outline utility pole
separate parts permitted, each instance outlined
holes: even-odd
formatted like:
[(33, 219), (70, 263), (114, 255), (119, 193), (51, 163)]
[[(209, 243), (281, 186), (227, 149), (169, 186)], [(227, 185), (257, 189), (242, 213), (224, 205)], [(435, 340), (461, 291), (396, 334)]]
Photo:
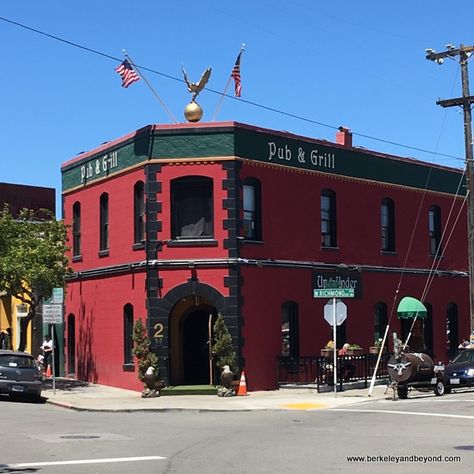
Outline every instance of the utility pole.
[(474, 96), (470, 95), (469, 89), (468, 66), (468, 59), (474, 51), (474, 46), (468, 46), (460, 45), (458, 49), (452, 45), (448, 44), (446, 51), (438, 53), (431, 49), (426, 50), (426, 59), (442, 64), (445, 58), (449, 58), (459, 62), (461, 68), (462, 90), (462, 97), (453, 99), (439, 100), (436, 103), (442, 107), (460, 106), (463, 109), (466, 164), (467, 195), (467, 207), (468, 249), (469, 277), (470, 324), (471, 334), (474, 332), (474, 171), (473, 154), (472, 131), (471, 105), (474, 101)]

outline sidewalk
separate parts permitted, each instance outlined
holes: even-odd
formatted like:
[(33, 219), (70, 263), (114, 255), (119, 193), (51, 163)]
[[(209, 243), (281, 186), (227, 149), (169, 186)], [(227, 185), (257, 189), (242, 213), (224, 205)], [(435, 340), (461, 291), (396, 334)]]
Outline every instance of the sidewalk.
[(121, 412), (144, 411), (192, 411), (199, 412), (214, 411), (218, 412), (264, 410), (311, 410), (332, 408), (362, 403), (379, 399), (391, 399), (392, 395), (389, 391), (385, 395), (386, 385), (375, 385), (371, 397), (368, 396), (369, 388), (352, 389), (337, 393), (337, 397), (333, 392), (319, 393), (313, 388), (288, 388), (271, 391), (261, 391), (251, 392), (246, 396), (239, 396), (223, 398), (212, 395), (187, 395), (167, 396), (145, 399), (141, 398), (141, 392), (127, 390), (96, 384), (89, 384), (68, 379), (56, 379), (56, 393), (53, 393), (51, 381), (46, 382), (43, 396), (47, 403), (79, 411), (98, 411)]

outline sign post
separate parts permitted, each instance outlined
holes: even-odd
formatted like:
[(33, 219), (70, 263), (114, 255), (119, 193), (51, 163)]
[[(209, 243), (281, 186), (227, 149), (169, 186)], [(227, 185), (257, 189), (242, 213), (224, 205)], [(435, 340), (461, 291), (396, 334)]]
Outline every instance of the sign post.
[(313, 298), (331, 298), (324, 307), (324, 318), (333, 328), (333, 340), (334, 344), (333, 359), (333, 373), (334, 393), (337, 398), (337, 352), (336, 327), (342, 324), (347, 317), (347, 308), (345, 304), (337, 298), (354, 298), (361, 297), (361, 282), (359, 276), (351, 276), (338, 272), (335, 273), (331, 272), (319, 271), (313, 273)]
[(332, 326), (333, 330), (333, 341), (334, 345), (333, 352), (333, 373), (334, 393), (337, 398), (337, 348), (336, 331), (336, 327), (341, 325), (345, 321), (347, 317), (347, 306), (340, 300), (333, 297), (331, 301), (330, 299), (324, 307), (324, 319)]
[(43, 309), (43, 324), (52, 325), (51, 329), (52, 343), (52, 366), (53, 388), (53, 393), (54, 395), (56, 386), (55, 381), (55, 343), (56, 339), (55, 334), (55, 324), (63, 324), (63, 313), (64, 293), (64, 289), (61, 287), (55, 287), (52, 291), (52, 296), (44, 300)]
[(52, 325), (52, 371), (53, 391), (54, 395), (56, 390), (55, 369), (55, 325), (63, 322), (63, 304), (43, 304), (43, 323), (46, 324)]

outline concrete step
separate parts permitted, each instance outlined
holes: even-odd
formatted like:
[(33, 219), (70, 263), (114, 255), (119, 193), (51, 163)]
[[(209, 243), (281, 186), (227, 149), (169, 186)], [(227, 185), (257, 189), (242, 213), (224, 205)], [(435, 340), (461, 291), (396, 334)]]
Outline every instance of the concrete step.
[(164, 388), (160, 391), (161, 396), (189, 395), (216, 395), (218, 387), (209, 385), (181, 385), (179, 386), (172, 386)]

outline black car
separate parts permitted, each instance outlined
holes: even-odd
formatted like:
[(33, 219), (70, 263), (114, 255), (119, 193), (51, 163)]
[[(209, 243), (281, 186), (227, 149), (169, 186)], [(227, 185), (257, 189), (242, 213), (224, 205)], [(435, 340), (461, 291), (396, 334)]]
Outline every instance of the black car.
[(445, 374), (447, 385), (446, 390), (447, 394), (452, 389), (464, 387), (474, 387), (474, 349), (464, 349), (445, 367)]
[(0, 350), (0, 393), (12, 396), (23, 396), (36, 399), (40, 399), (43, 386), (42, 375), (34, 357), (30, 353), (6, 350)]

